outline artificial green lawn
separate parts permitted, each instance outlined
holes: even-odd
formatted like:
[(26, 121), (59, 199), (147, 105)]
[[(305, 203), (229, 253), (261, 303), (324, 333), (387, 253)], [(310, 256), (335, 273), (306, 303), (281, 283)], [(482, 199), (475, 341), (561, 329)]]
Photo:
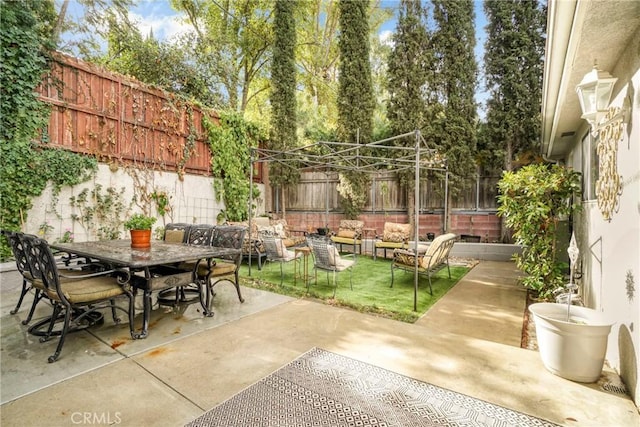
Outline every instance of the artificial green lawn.
[[(419, 277), (418, 310), (414, 312), (414, 283), (413, 274), (402, 270), (394, 270), (395, 278), (393, 288), (390, 287), (391, 279), (390, 267), (391, 260), (379, 258), (375, 261), (369, 256), (359, 255), (353, 270), (353, 291), (349, 285), (349, 271), (336, 274), (338, 286), (335, 299), (332, 298), (333, 294), (332, 276), (323, 271), (318, 271), (317, 284), (312, 276), (310, 280), (309, 292), (300, 277), (294, 285), (294, 261), (283, 264), (284, 276), (282, 287), (280, 283), (280, 263), (267, 263), (260, 272), (256, 264), (252, 265), (250, 278), (248, 274), (248, 265), (242, 264), (240, 273), (242, 285), (296, 297), (318, 298), (328, 304), (351, 308), (361, 312), (370, 313), (406, 322), (413, 323), (420, 317), (441, 297), (450, 289), (468, 272), (469, 268), (461, 266), (451, 266), (451, 279), (448, 278), (446, 266), (432, 276), (433, 296), (428, 293), (428, 278), (424, 275)], [(309, 257), (309, 274), (314, 274), (312, 257)]]

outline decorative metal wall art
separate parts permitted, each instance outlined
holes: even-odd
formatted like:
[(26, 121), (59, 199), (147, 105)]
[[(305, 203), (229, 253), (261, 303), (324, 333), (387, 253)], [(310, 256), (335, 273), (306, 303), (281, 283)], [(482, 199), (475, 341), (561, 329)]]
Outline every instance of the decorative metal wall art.
[(603, 217), (607, 221), (611, 221), (613, 213), (618, 211), (619, 205), (619, 199), (622, 193), (622, 176), (618, 174), (617, 160), (618, 148), (618, 143), (622, 140), (623, 134), (623, 122), (624, 116), (619, 107), (611, 107), (602, 121), (602, 125), (598, 127), (598, 132), (599, 140), (597, 146), (597, 151), (599, 162), (599, 177), (596, 183), (596, 189), (597, 203)]

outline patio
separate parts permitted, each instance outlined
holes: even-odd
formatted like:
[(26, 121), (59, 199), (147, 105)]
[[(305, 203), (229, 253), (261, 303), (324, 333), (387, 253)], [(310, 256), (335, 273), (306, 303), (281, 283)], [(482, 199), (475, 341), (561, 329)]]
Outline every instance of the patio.
[(314, 347), (319, 347), (499, 405), (564, 425), (619, 426), (638, 426), (640, 417), (629, 397), (615, 392), (620, 379), (612, 372), (606, 371), (598, 384), (579, 384), (554, 376), (545, 370), (537, 352), (519, 348), (526, 293), (517, 283), (518, 272), (511, 262), (482, 261), (415, 324), (407, 324), (362, 314), (305, 300), (297, 300), (243, 287), (246, 303), (238, 304), (233, 286), (218, 286), (213, 318), (204, 318), (193, 304), (180, 313), (157, 307), (152, 314), (150, 334), (146, 340), (130, 341), (126, 326), (114, 326), (108, 316), (102, 326), (70, 336), (60, 359), (52, 365), (45, 361), (56, 342), (42, 344), (26, 333), (18, 321), (24, 317), (29, 300), (15, 317), (9, 314), (17, 299), (21, 282), (16, 271), (1, 273), (2, 366), (1, 397), (1, 425), (8, 426), (96, 424), (181, 426)]

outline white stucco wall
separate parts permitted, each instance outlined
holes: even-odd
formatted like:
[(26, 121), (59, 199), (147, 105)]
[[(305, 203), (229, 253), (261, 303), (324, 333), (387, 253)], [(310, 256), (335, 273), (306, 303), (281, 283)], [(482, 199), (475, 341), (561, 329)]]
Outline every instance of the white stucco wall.
[[(640, 393), (638, 382), (640, 343), (640, 72), (636, 70), (630, 82), (622, 88), (612, 102), (611, 106), (622, 106), (626, 98), (631, 109), (630, 120), (625, 126), (622, 139), (618, 144), (617, 167), (622, 179), (622, 191), (619, 198), (619, 204), (610, 221), (604, 220), (596, 200), (583, 202), (583, 210), (576, 218), (575, 227), (583, 262), (582, 293), (586, 305), (604, 313), (606, 317), (615, 323), (609, 336), (606, 361), (619, 372), (637, 403)], [(569, 158), (569, 164), (581, 171), (583, 149), (579, 141)]]
[[(94, 180), (82, 183), (72, 188), (63, 189), (57, 200), (53, 200), (51, 188), (47, 188), (44, 193), (33, 201), (33, 208), (29, 211), (24, 230), (29, 233), (38, 234), (41, 224), (46, 222), (51, 228), (45, 237), (50, 241), (54, 241), (62, 236), (66, 230), (71, 230), (74, 234), (75, 241), (94, 240), (96, 235), (71, 218), (73, 214), (79, 215), (78, 209), (72, 207), (69, 201), (71, 196), (76, 196), (86, 188), (92, 189), (97, 184), (102, 184), (102, 194), (109, 186), (117, 190), (125, 189), (122, 199), (131, 207), (129, 213), (142, 211), (133, 201), (135, 184), (131, 176), (121, 167), (114, 171), (110, 170), (108, 165), (101, 164)], [(183, 181), (179, 180), (176, 173), (162, 172), (149, 172), (146, 187), (153, 190), (166, 192), (170, 197), (172, 213), (164, 218), (165, 222), (207, 223), (216, 224), (216, 218), (219, 212), (224, 209), (223, 203), (215, 200), (212, 178), (195, 175), (185, 175)], [(154, 205), (150, 213), (158, 217), (155, 228), (164, 225), (163, 219), (158, 216)], [(264, 213), (263, 197), (258, 200), (257, 214)], [(262, 195), (265, 186), (258, 184)], [(126, 236), (122, 228), (122, 238)], [(141, 178), (144, 174), (138, 174)]]

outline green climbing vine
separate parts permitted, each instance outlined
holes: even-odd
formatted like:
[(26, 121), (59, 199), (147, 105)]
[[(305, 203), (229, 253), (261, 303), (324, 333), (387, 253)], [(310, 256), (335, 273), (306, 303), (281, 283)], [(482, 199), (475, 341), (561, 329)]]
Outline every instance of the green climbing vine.
[[(46, 8), (42, 2), (32, 1), (18, 2), (2, 1), (2, 13), (3, 29), (0, 33), (0, 85), (4, 94), (0, 98), (0, 194), (0, 229), (20, 230), (25, 222), (34, 197), (41, 195), (48, 182), (52, 183), (56, 193), (64, 186), (75, 185), (89, 178), (97, 168), (97, 160), (62, 150), (46, 148), (46, 128), (50, 112), (49, 108), (37, 98), (36, 89), (49, 70), (49, 53), (50, 41), (46, 23), (55, 18), (55, 12)], [(0, 258), (4, 259), (12, 254), (4, 236), (0, 241)]]
[[(203, 124), (208, 134), (212, 157), (212, 171), (215, 178), (213, 183), (216, 199), (224, 201), (226, 220), (239, 221), (246, 220), (248, 216), (248, 199), (250, 188), (249, 180), (251, 163), (250, 158), (250, 148), (258, 146), (259, 141), (263, 138), (264, 132), (258, 125), (244, 120), (238, 113), (221, 113), (219, 125), (206, 118), (203, 119)], [(252, 200), (259, 196), (259, 190), (255, 186)]]
[(126, 203), (124, 199), (125, 188), (117, 189), (113, 187), (107, 187), (103, 193), (101, 184), (96, 183), (92, 190), (85, 188), (76, 196), (70, 197), (70, 205), (75, 208), (78, 213), (72, 215), (72, 219), (77, 222), (89, 233), (96, 236), (100, 240), (111, 240), (120, 238), (123, 225), (132, 203)]

